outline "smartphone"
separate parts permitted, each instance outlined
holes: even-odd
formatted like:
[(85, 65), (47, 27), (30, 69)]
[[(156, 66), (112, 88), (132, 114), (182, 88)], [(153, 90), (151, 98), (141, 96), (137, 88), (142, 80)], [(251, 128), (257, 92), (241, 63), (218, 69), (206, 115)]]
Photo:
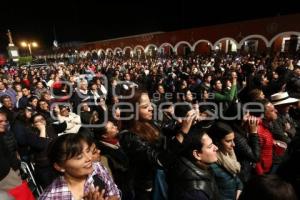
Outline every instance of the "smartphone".
[(98, 175), (94, 175), (93, 177), (94, 183), (93, 181), (94, 187), (97, 187), (98, 186), (100, 193), (104, 188), (105, 190), (105, 183)]

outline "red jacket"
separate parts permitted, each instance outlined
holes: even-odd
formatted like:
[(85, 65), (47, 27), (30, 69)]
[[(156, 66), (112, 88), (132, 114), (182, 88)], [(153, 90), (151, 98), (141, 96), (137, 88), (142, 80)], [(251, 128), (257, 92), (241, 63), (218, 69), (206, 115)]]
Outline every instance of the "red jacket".
[(27, 79), (23, 79), (22, 81), (24, 85), (28, 88), (30, 88), (30, 81)]
[(260, 159), (258, 163), (256, 163), (256, 165), (255, 169), (257, 174), (260, 175), (264, 174), (269, 172), (272, 166), (273, 146), (273, 138), (272, 134), (267, 127), (263, 124), (261, 120), (260, 119), (258, 129), (258, 133), (260, 144)]

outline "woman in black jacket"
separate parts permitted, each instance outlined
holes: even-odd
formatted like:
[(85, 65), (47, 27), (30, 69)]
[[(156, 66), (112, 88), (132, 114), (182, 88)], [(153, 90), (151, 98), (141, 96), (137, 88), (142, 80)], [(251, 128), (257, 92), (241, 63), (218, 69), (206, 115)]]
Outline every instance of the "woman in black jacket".
[(184, 144), (185, 148), (180, 154), (180, 155), (168, 170), (169, 196), (169, 200), (218, 200), (218, 189), (212, 172), (209, 167), (209, 165), (217, 161), (217, 152), (218, 148), (212, 143), (212, 140), (205, 131), (194, 127), (189, 133), (188, 137), (185, 139)]
[[(196, 112), (190, 112), (182, 127), (180, 132), (176, 135), (176, 139), (172, 140), (172, 147), (167, 148), (165, 139), (160, 132), (160, 130), (152, 123), (153, 109), (147, 92), (141, 91), (135, 91), (133, 97), (124, 102), (121, 109), (122, 125), (122, 130), (123, 132), (120, 136), (120, 144), (129, 158), (129, 172), (132, 178), (131, 182), (135, 195), (134, 199), (139, 200), (141, 199), (146, 200), (152, 199), (155, 175), (158, 169), (167, 168), (173, 160), (174, 155), (172, 152), (180, 150), (180, 146), (184, 139), (184, 135), (186, 135), (196, 117)], [(133, 109), (128, 113), (128, 108)], [(126, 116), (128, 120), (124, 120)]]

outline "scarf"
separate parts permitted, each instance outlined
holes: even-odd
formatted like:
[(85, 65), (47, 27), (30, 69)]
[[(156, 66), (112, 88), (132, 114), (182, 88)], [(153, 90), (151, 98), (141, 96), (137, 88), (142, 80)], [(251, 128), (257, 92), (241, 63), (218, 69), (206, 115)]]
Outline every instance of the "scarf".
[(240, 172), (240, 168), (241, 168), (240, 164), (237, 160), (233, 149), (230, 153), (226, 153), (224, 154), (223, 152), (219, 150), (217, 153), (217, 157), (218, 159), (217, 163), (220, 165), (221, 165), (228, 171), (232, 174), (236, 174)]
[(110, 139), (108, 139), (105, 138), (101, 140), (103, 141), (110, 144), (114, 145), (118, 145), (119, 144), (119, 140), (114, 138)]

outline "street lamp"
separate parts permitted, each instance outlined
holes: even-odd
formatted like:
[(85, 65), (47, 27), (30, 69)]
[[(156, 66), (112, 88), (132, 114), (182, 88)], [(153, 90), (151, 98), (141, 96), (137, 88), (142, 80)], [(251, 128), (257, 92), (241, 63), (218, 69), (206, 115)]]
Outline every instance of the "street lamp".
[(23, 41), (22, 43), (21, 41), (21, 46), (24, 47), (28, 47), (28, 49), (30, 53), (31, 56), (32, 54), (32, 48), (31, 50), (32, 47), (37, 48), (38, 46), (37, 42), (29, 42)]

